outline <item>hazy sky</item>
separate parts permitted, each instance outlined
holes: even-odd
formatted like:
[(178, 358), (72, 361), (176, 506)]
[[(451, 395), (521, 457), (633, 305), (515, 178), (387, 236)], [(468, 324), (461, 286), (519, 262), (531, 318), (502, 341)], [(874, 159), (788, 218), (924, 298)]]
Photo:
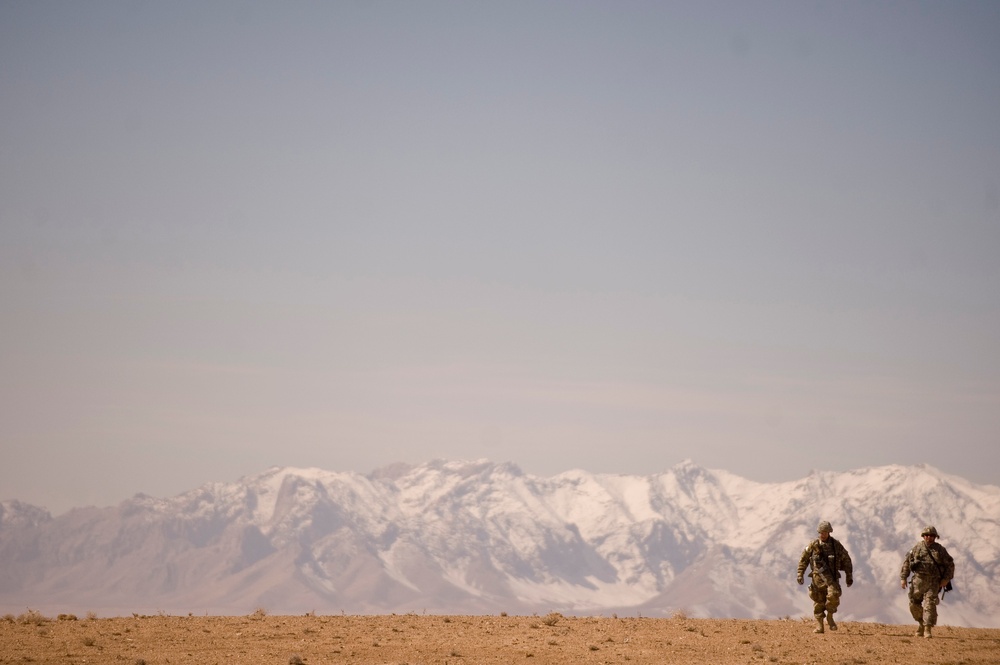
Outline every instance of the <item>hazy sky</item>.
[(491, 458), (542, 476), (575, 469), (649, 475), (685, 459), (766, 482), (874, 465), (926, 463), (984, 484), (1000, 482), (1000, 2), (420, 2), (0, 1), (0, 499), (16, 498), (60, 512), (74, 505), (113, 505), (141, 491), (160, 497), (286, 465), (366, 472), (393, 462)]

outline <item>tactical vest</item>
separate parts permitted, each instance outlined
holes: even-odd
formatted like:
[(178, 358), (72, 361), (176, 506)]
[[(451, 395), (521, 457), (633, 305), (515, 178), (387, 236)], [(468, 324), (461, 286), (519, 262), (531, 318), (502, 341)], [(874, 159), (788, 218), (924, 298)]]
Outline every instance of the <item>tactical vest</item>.
[(931, 549), (927, 547), (923, 542), (913, 547), (910, 553), (910, 572), (916, 575), (918, 574), (925, 578), (930, 577), (935, 577), (939, 578), (943, 577), (945, 565), (944, 562), (939, 562), (935, 557)]
[(828, 576), (830, 579), (835, 580), (839, 579), (839, 562), (837, 558), (837, 542), (831, 535), (825, 543), (818, 539), (814, 540), (811, 546), (810, 563), (812, 570), (812, 574), (820, 574)]

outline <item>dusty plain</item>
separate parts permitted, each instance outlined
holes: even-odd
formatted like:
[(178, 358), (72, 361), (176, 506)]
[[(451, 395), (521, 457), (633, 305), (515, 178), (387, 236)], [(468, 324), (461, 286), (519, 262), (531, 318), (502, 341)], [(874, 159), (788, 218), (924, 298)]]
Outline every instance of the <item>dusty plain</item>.
[(63, 615), (49, 618), (31, 610), (19, 616), (8, 615), (0, 620), (0, 664), (49, 663), (92, 665), (318, 665), (330, 663), (471, 665), (475, 663), (578, 664), (654, 664), (673, 663), (721, 665), (750, 663), (849, 665), (904, 663), (974, 665), (1000, 663), (1000, 629), (939, 626), (932, 640), (913, 637), (914, 626), (843, 622), (838, 631), (814, 634), (811, 619), (760, 620), (671, 618), (542, 616), (338, 615), (271, 616), (260, 610), (248, 616), (175, 616), (163, 615), (104, 618)]

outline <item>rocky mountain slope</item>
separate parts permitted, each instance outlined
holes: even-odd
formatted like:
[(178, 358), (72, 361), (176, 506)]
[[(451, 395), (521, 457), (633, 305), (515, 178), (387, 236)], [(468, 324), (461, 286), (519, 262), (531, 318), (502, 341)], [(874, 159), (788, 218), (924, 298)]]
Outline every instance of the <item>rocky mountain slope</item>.
[(845, 591), (840, 618), (901, 624), (910, 620), (898, 581), (899, 563), (925, 523), (934, 523), (957, 562), (956, 589), (941, 606), (942, 624), (993, 627), (1000, 613), (1000, 487), (974, 484), (926, 466), (885, 466), (840, 473), (821, 472), (787, 483), (760, 483), (686, 462), (648, 477), (568, 472), (547, 478), (524, 474), (517, 466), (480, 460), (388, 467), (369, 475), (313, 469), (275, 468), (233, 483), (214, 483), (166, 500), (139, 495), (112, 508), (79, 508), (53, 518), (41, 509), (11, 500), (0, 505), (0, 610), (16, 612), (29, 607), (51, 612), (245, 614), (264, 607), (269, 613), (545, 613), (667, 616), (679, 610), (692, 617), (776, 618), (811, 614), (811, 603), (794, 580), (797, 558), (821, 519), (828, 519), (855, 561), (855, 585)]

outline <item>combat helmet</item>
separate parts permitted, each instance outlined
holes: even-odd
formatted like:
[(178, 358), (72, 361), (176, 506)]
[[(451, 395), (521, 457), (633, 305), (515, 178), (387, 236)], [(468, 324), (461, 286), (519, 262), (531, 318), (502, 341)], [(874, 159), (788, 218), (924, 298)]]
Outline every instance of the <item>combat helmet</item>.
[(936, 537), (940, 537), (935, 527), (931, 525), (927, 525), (921, 532), (921, 536), (925, 536), (930, 535)]
[(819, 523), (817, 527), (817, 533), (827, 532), (829, 533), (833, 530), (830, 522), (824, 520)]

